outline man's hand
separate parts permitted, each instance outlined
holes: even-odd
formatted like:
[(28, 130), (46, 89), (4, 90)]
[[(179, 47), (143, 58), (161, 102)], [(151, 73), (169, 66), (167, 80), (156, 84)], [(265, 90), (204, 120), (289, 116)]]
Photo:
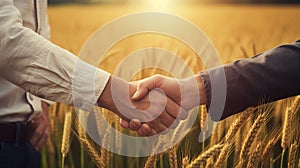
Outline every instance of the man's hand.
[[(139, 135), (145, 136), (150, 135), (161, 133), (169, 128), (175, 127), (178, 123), (177, 118), (181, 119), (185, 119), (187, 112), (177, 104), (158, 90), (154, 89), (146, 93), (148, 94), (138, 100), (140, 101), (132, 101), (131, 98), (136, 91), (137, 87), (135, 84), (128, 82), (116, 77), (112, 76), (111, 77), (98, 101), (99, 105), (110, 110), (114, 112), (121, 117), (125, 121), (129, 121), (135, 118), (136, 127), (132, 127), (132, 130), (137, 131)], [(147, 125), (143, 124), (142, 126), (141, 122), (146, 122)]]
[[(132, 98), (133, 100), (137, 101), (141, 99), (145, 96), (152, 90), (156, 88), (160, 89), (171, 99), (179, 105), (183, 107), (187, 112), (194, 107), (206, 103), (206, 96), (203, 83), (199, 75), (197, 75), (187, 78), (178, 80), (178, 79), (166, 77), (161, 75), (155, 75), (155, 76), (148, 78), (135, 82), (137, 85), (137, 90), (134, 94)], [(121, 120), (120, 123), (122, 127), (126, 128), (130, 128), (130, 129), (143, 131), (143, 129), (147, 129), (147, 125), (142, 124), (135, 120), (132, 120), (129, 122), (125, 120)]]
[(42, 113), (38, 116), (33, 119), (31, 125), (30, 123), (30, 128), (31, 126), (33, 131), (31, 134), (30, 141), (34, 148), (38, 151), (40, 151), (43, 146), (46, 142), (50, 132), (50, 127), (48, 117), (48, 113), (49, 105), (45, 102), (42, 101), (41, 103), (42, 109)]

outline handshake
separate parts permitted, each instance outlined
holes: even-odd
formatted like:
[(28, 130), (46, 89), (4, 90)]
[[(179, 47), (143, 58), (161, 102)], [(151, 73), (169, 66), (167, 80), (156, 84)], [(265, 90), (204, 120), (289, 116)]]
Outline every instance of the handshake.
[(180, 120), (186, 119), (188, 115), (188, 111), (194, 107), (206, 103), (206, 97), (204, 89), (204, 85), (199, 75), (195, 75), (184, 79), (177, 79), (159, 75), (155, 75), (155, 76), (131, 83), (114, 76), (111, 76), (104, 90), (98, 100), (98, 105), (112, 111), (116, 114), (121, 117), (120, 123), (122, 127), (129, 128), (142, 136), (150, 136), (165, 132), (176, 127)]

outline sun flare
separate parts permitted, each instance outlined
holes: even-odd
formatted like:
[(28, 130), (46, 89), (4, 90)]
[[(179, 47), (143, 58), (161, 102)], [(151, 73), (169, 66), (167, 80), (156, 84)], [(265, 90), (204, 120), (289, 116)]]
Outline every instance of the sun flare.
[(144, 4), (149, 8), (156, 10), (162, 11), (166, 11), (170, 9), (172, 5), (173, 7), (174, 5), (174, 4), (172, 0), (144, 0)]

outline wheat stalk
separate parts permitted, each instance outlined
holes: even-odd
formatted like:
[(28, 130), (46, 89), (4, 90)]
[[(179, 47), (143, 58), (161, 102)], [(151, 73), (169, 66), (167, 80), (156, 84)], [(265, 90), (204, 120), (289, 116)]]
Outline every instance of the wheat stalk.
[(204, 129), (205, 123), (206, 123), (207, 115), (207, 110), (205, 106), (206, 105), (202, 105), (201, 107), (200, 105), (200, 112), (199, 119), (200, 125), (200, 129)]
[(225, 136), (225, 141), (224, 139), (225, 143), (226, 143), (233, 139), (234, 135), (238, 132), (238, 130), (244, 122), (248, 117), (251, 112), (252, 112), (254, 108), (250, 108), (246, 110), (245, 113), (244, 113), (237, 119), (235, 121), (231, 126), (228, 131), (226, 135)]
[(215, 145), (200, 155), (195, 159), (192, 161), (188, 167), (195, 168), (199, 167), (201, 163), (203, 163), (209, 158), (213, 156), (214, 156), (219, 153), (224, 146), (224, 144), (219, 144)]
[(171, 145), (175, 145), (176, 141), (177, 141), (180, 134), (182, 134), (182, 131), (184, 127), (183, 128), (184, 123), (183, 125), (184, 122), (179, 122), (179, 124), (175, 130), (174, 131), (173, 135), (171, 139)]
[(270, 140), (269, 141), (264, 149), (262, 154), (262, 158), (267, 158), (270, 153), (270, 152), (272, 148), (275, 144), (275, 138), (273, 138)]
[(189, 160), (188, 156), (185, 156), (182, 160), (182, 168), (187, 168), (189, 164)]
[(289, 138), (291, 130), (292, 114), (292, 110), (291, 108), (287, 108), (285, 115), (284, 123), (283, 127), (283, 131), (281, 143), (281, 147), (284, 149), (286, 149), (288, 147), (289, 143)]
[(266, 118), (266, 115), (264, 114), (260, 114), (255, 121), (250, 129), (248, 134), (247, 135), (243, 144), (242, 147), (240, 155), (240, 160), (243, 160), (244, 162), (245, 163), (248, 159), (250, 149), (253, 142), (259, 131), (259, 130), (264, 122)]
[(62, 140), (61, 148), (62, 158), (62, 167), (64, 167), (64, 161), (66, 156), (69, 151), (70, 145), (70, 136), (71, 132), (72, 118), (72, 113), (73, 112), (69, 111), (65, 113), (65, 117), (64, 124)]
[(110, 127), (108, 127), (103, 137), (102, 142), (102, 146), (100, 150), (101, 154), (100, 161), (102, 165), (102, 167), (107, 167), (109, 163), (110, 157), (110, 152), (103, 147), (104, 146), (106, 146), (107, 147), (109, 143), (110, 139), (110, 135), (109, 130), (110, 132)]
[(50, 130), (52, 135), (56, 135), (55, 123), (56, 119), (57, 103), (54, 103), (51, 107), (51, 109), (49, 111), (49, 120)]
[(293, 102), (290, 108), (287, 108), (285, 115), (283, 129), (283, 131), (281, 145), (282, 148), (285, 149), (289, 146), (289, 139), (291, 132), (291, 127), (293, 116), (299, 109), (300, 107), (300, 96), (297, 96)]
[(209, 158), (206, 163), (205, 168), (213, 168), (214, 164), (214, 162), (213, 158)]
[(147, 158), (144, 168), (151, 168), (155, 167), (155, 166), (157, 159), (157, 155), (155, 155), (155, 152), (163, 147), (166, 143), (163, 141), (159, 141), (158, 145), (153, 149), (152, 154), (152, 155)]
[(157, 156), (155, 155), (151, 155), (153, 156), (148, 157), (145, 164), (144, 168), (151, 168), (155, 167), (155, 164), (157, 160)]
[(91, 158), (94, 162), (95, 164), (98, 168), (102, 168), (102, 166), (99, 153), (94, 149), (96, 149), (95, 146), (92, 145), (88, 139), (88, 138), (84, 130), (79, 121), (78, 121), (77, 125), (78, 133), (78, 137), (80, 142), (84, 147), (89, 154)]
[(262, 148), (262, 144), (260, 142), (256, 147), (252, 154), (252, 155), (250, 159), (250, 161), (248, 165), (249, 168), (254, 168), (258, 167), (259, 160), (260, 158), (259, 159), (261, 152)]
[(115, 128), (116, 126), (115, 130), (116, 128), (115, 135), (115, 146), (116, 150), (120, 153), (122, 146), (121, 138), (121, 134), (122, 128), (119, 122), (120, 122), (120, 118), (118, 117), (116, 117)]
[(220, 168), (224, 165), (224, 161), (225, 162), (229, 152), (230, 152), (231, 146), (232, 145), (228, 143), (227, 142), (221, 151), (216, 162), (214, 166), (216, 167), (214, 168)]
[(296, 160), (297, 162), (296, 157), (298, 146), (298, 144), (296, 140), (293, 144), (291, 144), (289, 151), (288, 163), (288, 167), (291, 168), (292, 168), (296, 167), (296, 163), (297, 165)]
[(296, 96), (292, 104), (291, 108), (293, 112), (294, 115), (299, 109), (300, 107), (300, 95), (298, 96)]
[(178, 166), (177, 156), (176, 149), (173, 147), (168, 150), (168, 154), (169, 160), (170, 168), (177, 168)]

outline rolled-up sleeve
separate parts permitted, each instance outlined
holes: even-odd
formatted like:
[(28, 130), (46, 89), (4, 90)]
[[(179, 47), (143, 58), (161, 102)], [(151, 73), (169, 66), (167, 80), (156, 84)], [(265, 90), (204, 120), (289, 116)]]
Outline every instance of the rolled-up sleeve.
[[(246, 109), (247, 107), (256, 106), (262, 103), (266, 103), (300, 94), (300, 39), (294, 43), (290, 44), (282, 45), (251, 58), (241, 59), (229, 64), (217, 68), (209, 69), (200, 73), (200, 75), (205, 85), (205, 88), (208, 100), (207, 107), (210, 108), (211, 92), (211, 80), (218, 81), (219, 77), (217, 72), (223, 67), (226, 76), (227, 90), (224, 110), (221, 119), (228, 117)], [(212, 119), (219, 120), (220, 118), (214, 116), (221, 116), (212, 111), (210, 115)], [(207, 75), (209, 74), (215, 74), (213, 75)]]
[[(64, 102), (68, 104), (76, 104), (81, 108), (85, 110), (89, 110), (91, 106), (95, 104), (98, 98), (101, 94), (109, 78), (110, 74), (102, 70), (87, 64), (71, 53), (50, 42), (48, 40), (22, 25), (22, 17), (18, 10), (14, 5), (12, 0), (0, 0), (0, 75), (9, 81), (29, 92), (39, 97), (58, 102)], [(86, 83), (94, 87), (85, 87)]]

